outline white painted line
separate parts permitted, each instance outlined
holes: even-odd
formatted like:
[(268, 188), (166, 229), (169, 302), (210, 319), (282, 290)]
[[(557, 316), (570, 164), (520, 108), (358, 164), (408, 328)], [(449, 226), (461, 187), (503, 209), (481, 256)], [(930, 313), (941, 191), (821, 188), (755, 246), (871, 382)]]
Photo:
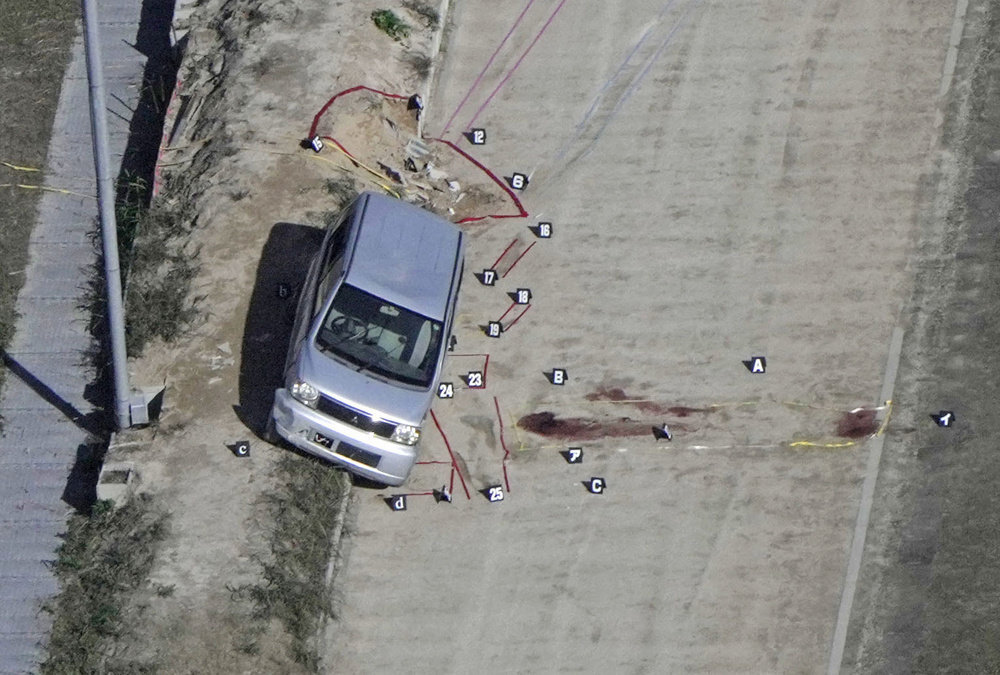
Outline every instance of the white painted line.
[[(871, 446), (853, 538), (831, 651), (827, 675), (839, 675), (845, 649), (849, 622), (862, 560), (865, 542), (873, 501), (874, 494), (885, 438), (884, 434), (873, 437)], [(892, 334), (879, 404), (883, 404), (892, 399), (901, 351), (903, 334), (902, 328), (895, 327)]]
[(964, 28), (964, 21), (968, 6), (968, 0), (957, 0), (956, 9), (951, 32), (939, 93), (939, 98), (943, 98), (949, 92), (957, 62), (958, 50)]

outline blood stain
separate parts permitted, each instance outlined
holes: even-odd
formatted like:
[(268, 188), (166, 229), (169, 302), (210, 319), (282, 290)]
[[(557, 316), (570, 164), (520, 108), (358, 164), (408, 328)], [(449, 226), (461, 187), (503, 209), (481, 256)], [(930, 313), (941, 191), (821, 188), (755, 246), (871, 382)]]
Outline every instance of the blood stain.
[(526, 415), (520, 418), (517, 423), (518, 428), (546, 437), (568, 440), (589, 440), (608, 437), (641, 436), (649, 433), (648, 425), (622, 417), (615, 421), (600, 421), (581, 417), (559, 418), (552, 412), (544, 411)]
[(671, 415), (677, 417), (686, 417), (694, 413), (705, 412), (710, 412), (709, 409), (694, 408), (685, 406), (667, 406), (627, 394), (623, 389), (618, 387), (610, 388), (601, 387), (597, 390), (586, 395), (586, 399), (592, 401), (601, 401), (622, 402), (632, 405), (641, 412), (651, 415)]
[(876, 418), (876, 411), (871, 409), (862, 409), (845, 413), (837, 422), (836, 433), (839, 437), (850, 438), (859, 438), (869, 436), (875, 433), (878, 429)]

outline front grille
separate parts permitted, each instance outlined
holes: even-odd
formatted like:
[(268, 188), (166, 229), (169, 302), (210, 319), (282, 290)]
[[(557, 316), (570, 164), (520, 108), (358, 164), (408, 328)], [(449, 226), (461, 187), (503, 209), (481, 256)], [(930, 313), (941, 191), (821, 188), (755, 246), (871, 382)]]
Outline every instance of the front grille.
[(317, 403), (317, 411), (359, 429), (383, 438), (391, 438), (396, 426), (394, 423), (382, 421), (374, 421), (368, 414), (354, 409), (322, 394)]
[(358, 448), (344, 442), (340, 442), (337, 447), (335, 452), (340, 455), (371, 467), (377, 467), (381, 458), (378, 454)]

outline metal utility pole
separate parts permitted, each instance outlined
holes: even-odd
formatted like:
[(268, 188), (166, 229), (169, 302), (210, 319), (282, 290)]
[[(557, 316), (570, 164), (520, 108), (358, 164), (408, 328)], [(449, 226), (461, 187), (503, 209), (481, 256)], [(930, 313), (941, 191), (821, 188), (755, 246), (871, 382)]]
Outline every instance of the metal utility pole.
[(83, 0), (84, 36), (89, 86), (92, 135), (95, 162), (104, 263), (114, 383), (115, 407), (118, 430), (125, 429), (131, 426), (130, 399), (131, 394), (128, 377), (121, 278), (120, 274), (114, 188), (109, 158), (104, 79), (101, 61), (96, 0)]

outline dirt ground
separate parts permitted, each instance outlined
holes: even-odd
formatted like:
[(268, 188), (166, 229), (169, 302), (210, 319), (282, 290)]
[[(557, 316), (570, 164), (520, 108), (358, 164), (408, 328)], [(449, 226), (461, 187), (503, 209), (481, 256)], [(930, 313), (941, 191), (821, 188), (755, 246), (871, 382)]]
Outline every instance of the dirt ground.
[[(352, 98), (324, 117), (318, 133), (337, 136), (363, 166), (356, 166), (330, 146), (320, 155), (300, 147), (316, 114), (333, 94), (358, 84), (405, 95), (418, 91), (422, 81), (413, 63), (430, 50), (433, 32), (417, 15), (397, 9), (415, 27), (410, 38), (397, 43), (376, 29), (369, 16), (379, 3), (216, 0), (183, 10), (178, 29), (188, 35), (174, 110), (188, 96), (187, 113), (171, 138), (177, 114), (167, 121), (169, 144), (160, 158), (159, 200), (189, 199), (198, 225), (188, 243), (201, 268), (193, 289), (203, 317), (179, 344), (151, 344), (143, 358), (131, 363), (133, 383), (167, 385), (160, 423), (153, 431), (128, 437), (136, 444), (118, 449), (115, 457), (137, 461), (143, 489), (153, 491), (171, 512), (171, 531), (152, 573), (151, 588), (172, 588), (170, 594), (150, 594), (136, 602), (143, 638), (133, 648), (168, 673), (297, 672), (284, 649), (286, 640), (277, 627), (258, 642), (259, 654), (239, 652), (247, 607), (233, 600), (232, 588), (260, 580), (255, 554), (265, 554), (269, 523), (259, 501), (281, 453), (254, 436), (264, 423), (287, 344), (289, 303), (277, 298), (278, 284), (300, 282), (321, 228), (352, 190), (391, 188), (417, 201), (419, 192), (458, 210), (489, 205), (497, 188), (477, 175), (422, 176), (405, 189), (391, 181), (370, 157), (402, 162), (402, 148), (417, 123), (406, 105), (363, 94)], [(243, 438), (252, 441), (250, 458), (237, 459), (227, 446)], [(425, 160), (437, 160), (436, 170), (449, 172), (450, 156), (437, 147)], [(460, 191), (449, 190), (446, 180), (461, 180)]]
[[(451, 140), (503, 179), (522, 172), (531, 184), (517, 196), (530, 216), (471, 222), (467, 272), (446, 380), (457, 386), (455, 400), (439, 401), (425, 431), (424, 459), (402, 491), (357, 489), (349, 521), (348, 559), (339, 583), (341, 620), (330, 626), (326, 653), (333, 672), (821, 672), (826, 668), (869, 441), (886, 411), (878, 397), (893, 327), (920, 328), (908, 299), (923, 282), (912, 265), (924, 225), (936, 218), (941, 136), (952, 98), (938, 99), (955, 5), (912, 0), (890, 6), (854, 0), (806, 4), (677, 2), (504, 4), (457, 2), (446, 31), (445, 57), (423, 118), (425, 136)], [(317, 227), (340, 206), (343, 185), (399, 191), (457, 218), (519, 211), (504, 188), (435, 143), (432, 159), (449, 177), (407, 176), (405, 188), (389, 181), (378, 161), (399, 172), (410, 119), (400, 105), (363, 92), (320, 118), (315, 133), (339, 140), (359, 166), (329, 146), (318, 156), (298, 146), (330, 95), (358, 84), (403, 95), (420, 89), (416, 53), (430, 49), (429, 29), (400, 45), (375, 30), (368, 16), (376, 4), (214, 1), (196, 8), (180, 93), (194, 96), (185, 130), (165, 154), (165, 199), (171, 199), (170, 174), (192, 176), (205, 319), (182, 344), (154, 348), (135, 367), (133, 381), (169, 384), (162, 424), (142, 455), (143, 480), (173, 506), (173, 529), (152, 581), (176, 589), (172, 596), (145, 598), (150, 652), (171, 672), (289, 672), (277, 630), (255, 658), (219, 646), (237, 643), (241, 617), (227, 587), (252, 580), (268, 524), (255, 505), (280, 451), (252, 438), (263, 422), (281, 358), (285, 308), (270, 291), (280, 282), (294, 284)], [(461, 134), (474, 126), (488, 130), (487, 145), (473, 148)], [(387, 509), (386, 498), (405, 490), (411, 502), (403, 513)], [(236, 459), (225, 444), (251, 438), (250, 459)], [(586, 452), (583, 466), (571, 466), (559, 453), (579, 445)], [(428, 492), (452, 486), (453, 504), (436, 504)], [(473, 275), (495, 268), (501, 283), (488, 288)], [(530, 288), (530, 306), (519, 307), (508, 294)], [(667, 423), (674, 440), (655, 440), (651, 427)], [(483, 333), (491, 319), (505, 326), (498, 340)], [(766, 375), (750, 373), (756, 355), (768, 358)], [(608, 487), (599, 495), (587, 491), (596, 476)], [(507, 498), (497, 504), (486, 497), (498, 486)], [(486, 388), (467, 387), (477, 371)], [(553, 368), (569, 374), (557, 387)]]

